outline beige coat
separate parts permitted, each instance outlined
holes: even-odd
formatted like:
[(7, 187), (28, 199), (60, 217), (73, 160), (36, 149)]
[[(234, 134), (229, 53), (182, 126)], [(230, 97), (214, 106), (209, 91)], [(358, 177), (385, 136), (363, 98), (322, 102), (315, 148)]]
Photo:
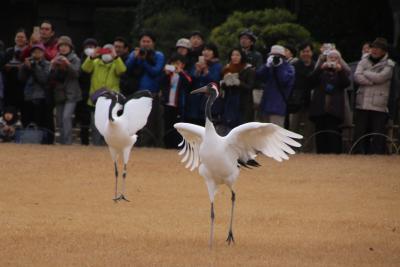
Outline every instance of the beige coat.
[(360, 85), (356, 96), (356, 109), (384, 112), (388, 112), (388, 101), (393, 70), (395, 63), (385, 55), (377, 64), (373, 65), (371, 61), (367, 57), (363, 58), (358, 64), (354, 76), (355, 81)]

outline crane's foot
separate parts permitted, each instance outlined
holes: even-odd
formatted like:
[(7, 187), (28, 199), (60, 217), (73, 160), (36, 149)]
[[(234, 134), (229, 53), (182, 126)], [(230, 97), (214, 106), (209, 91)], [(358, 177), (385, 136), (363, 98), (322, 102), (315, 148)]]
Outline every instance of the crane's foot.
[(226, 241), (228, 244), (229, 246), (231, 243), (235, 243), (235, 242), (232, 231), (230, 229), (227, 240)]
[(116, 198), (112, 199), (116, 202), (123, 200), (127, 202), (131, 202), (126, 198), (125, 197), (122, 193), (121, 195), (120, 195)]

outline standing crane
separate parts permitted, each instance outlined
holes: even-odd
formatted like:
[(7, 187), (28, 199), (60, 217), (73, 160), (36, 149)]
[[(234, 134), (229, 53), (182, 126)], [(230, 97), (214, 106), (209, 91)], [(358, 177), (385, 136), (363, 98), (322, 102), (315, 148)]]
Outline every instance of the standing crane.
[[(114, 201), (118, 201), (122, 200), (129, 201), (125, 196), (125, 186), (127, 171), (127, 165), (130, 155), (131, 150), (137, 139), (136, 133), (145, 126), (152, 107), (152, 97), (150, 91), (139, 91), (130, 97), (126, 98), (121, 94), (106, 90), (101, 93), (97, 98), (95, 109), (95, 126), (103, 137), (108, 145), (111, 156), (114, 163), (115, 177), (115, 196)], [(118, 170), (117, 161), (119, 157), (122, 157), (123, 164), (122, 185), (122, 189), (120, 195), (118, 195)]]
[(215, 215), (214, 210), (214, 200), (218, 185), (224, 184), (228, 186), (231, 191), (231, 200), (232, 204), (228, 236), (226, 241), (230, 244), (235, 241), (232, 228), (236, 195), (233, 188), (235, 182), (239, 175), (239, 167), (256, 167), (260, 166), (255, 160), (256, 154), (261, 153), (280, 162), (284, 159), (288, 159), (288, 154), (295, 154), (295, 151), (289, 146), (300, 147), (300, 144), (291, 138), (302, 139), (301, 135), (289, 131), (271, 123), (250, 122), (239, 126), (231, 130), (228, 135), (223, 137), (217, 134), (212, 122), (211, 109), (212, 105), (219, 95), (218, 87), (215, 83), (211, 83), (206, 86), (193, 91), (192, 94), (199, 93), (207, 93), (208, 97), (205, 110), (206, 114), (206, 120), (205, 127), (187, 123), (176, 123), (174, 126), (183, 138), (182, 144), (183, 148), (178, 155), (183, 155), (182, 162), (186, 162), (186, 168), (190, 168), (191, 171), (198, 167), (200, 175), (204, 177), (207, 187), (211, 204), (211, 223), (209, 245), (211, 249), (213, 240)]

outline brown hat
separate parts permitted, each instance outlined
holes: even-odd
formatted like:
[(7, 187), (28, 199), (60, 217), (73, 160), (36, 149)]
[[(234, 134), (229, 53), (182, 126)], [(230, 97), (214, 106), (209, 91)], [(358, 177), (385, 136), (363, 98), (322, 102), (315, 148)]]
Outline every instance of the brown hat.
[(60, 36), (58, 39), (57, 48), (61, 45), (66, 45), (70, 46), (71, 49), (73, 49), (73, 46), (71, 38), (68, 36)]
[(374, 40), (374, 42), (370, 45), (372, 46), (370, 47), (379, 48), (385, 51), (388, 51), (388, 44), (386, 39), (381, 37), (379, 37)]

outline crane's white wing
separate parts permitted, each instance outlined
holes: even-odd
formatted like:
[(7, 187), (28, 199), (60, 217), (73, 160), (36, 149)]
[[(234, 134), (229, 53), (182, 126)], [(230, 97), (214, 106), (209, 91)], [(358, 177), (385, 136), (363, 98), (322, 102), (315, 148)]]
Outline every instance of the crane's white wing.
[(145, 126), (147, 122), (147, 120), (152, 108), (152, 98), (150, 97), (145, 96), (138, 98), (133, 98), (127, 101), (124, 106), (124, 110), (121, 118), (124, 120), (130, 135), (134, 135), (134, 134)]
[(238, 158), (244, 162), (255, 158), (258, 151), (259, 152), (280, 162), (283, 159), (288, 159), (288, 154), (295, 154), (295, 151), (289, 146), (298, 147), (302, 146), (291, 138), (302, 139), (301, 135), (297, 134), (271, 123), (250, 122), (239, 126), (233, 129), (225, 138), (226, 141), (233, 150), (238, 154)]
[(205, 128), (204, 127), (188, 123), (177, 123), (173, 125), (181, 135), (182, 135), (183, 139), (182, 143), (178, 146), (184, 145), (182, 149), (179, 153), (179, 155), (183, 155), (181, 162), (186, 162), (186, 168), (190, 168), (191, 172), (200, 165), (199, 149), (201, 144), (203, 140), (205, 132)]
[(112, 101), (104, 96), (100, 96), (97, 100), (95, 108), (95, 125), (99, 132), (104, 136), (105, 128), (106, 128), (106, 124), (109, 119), (109, 109)]

